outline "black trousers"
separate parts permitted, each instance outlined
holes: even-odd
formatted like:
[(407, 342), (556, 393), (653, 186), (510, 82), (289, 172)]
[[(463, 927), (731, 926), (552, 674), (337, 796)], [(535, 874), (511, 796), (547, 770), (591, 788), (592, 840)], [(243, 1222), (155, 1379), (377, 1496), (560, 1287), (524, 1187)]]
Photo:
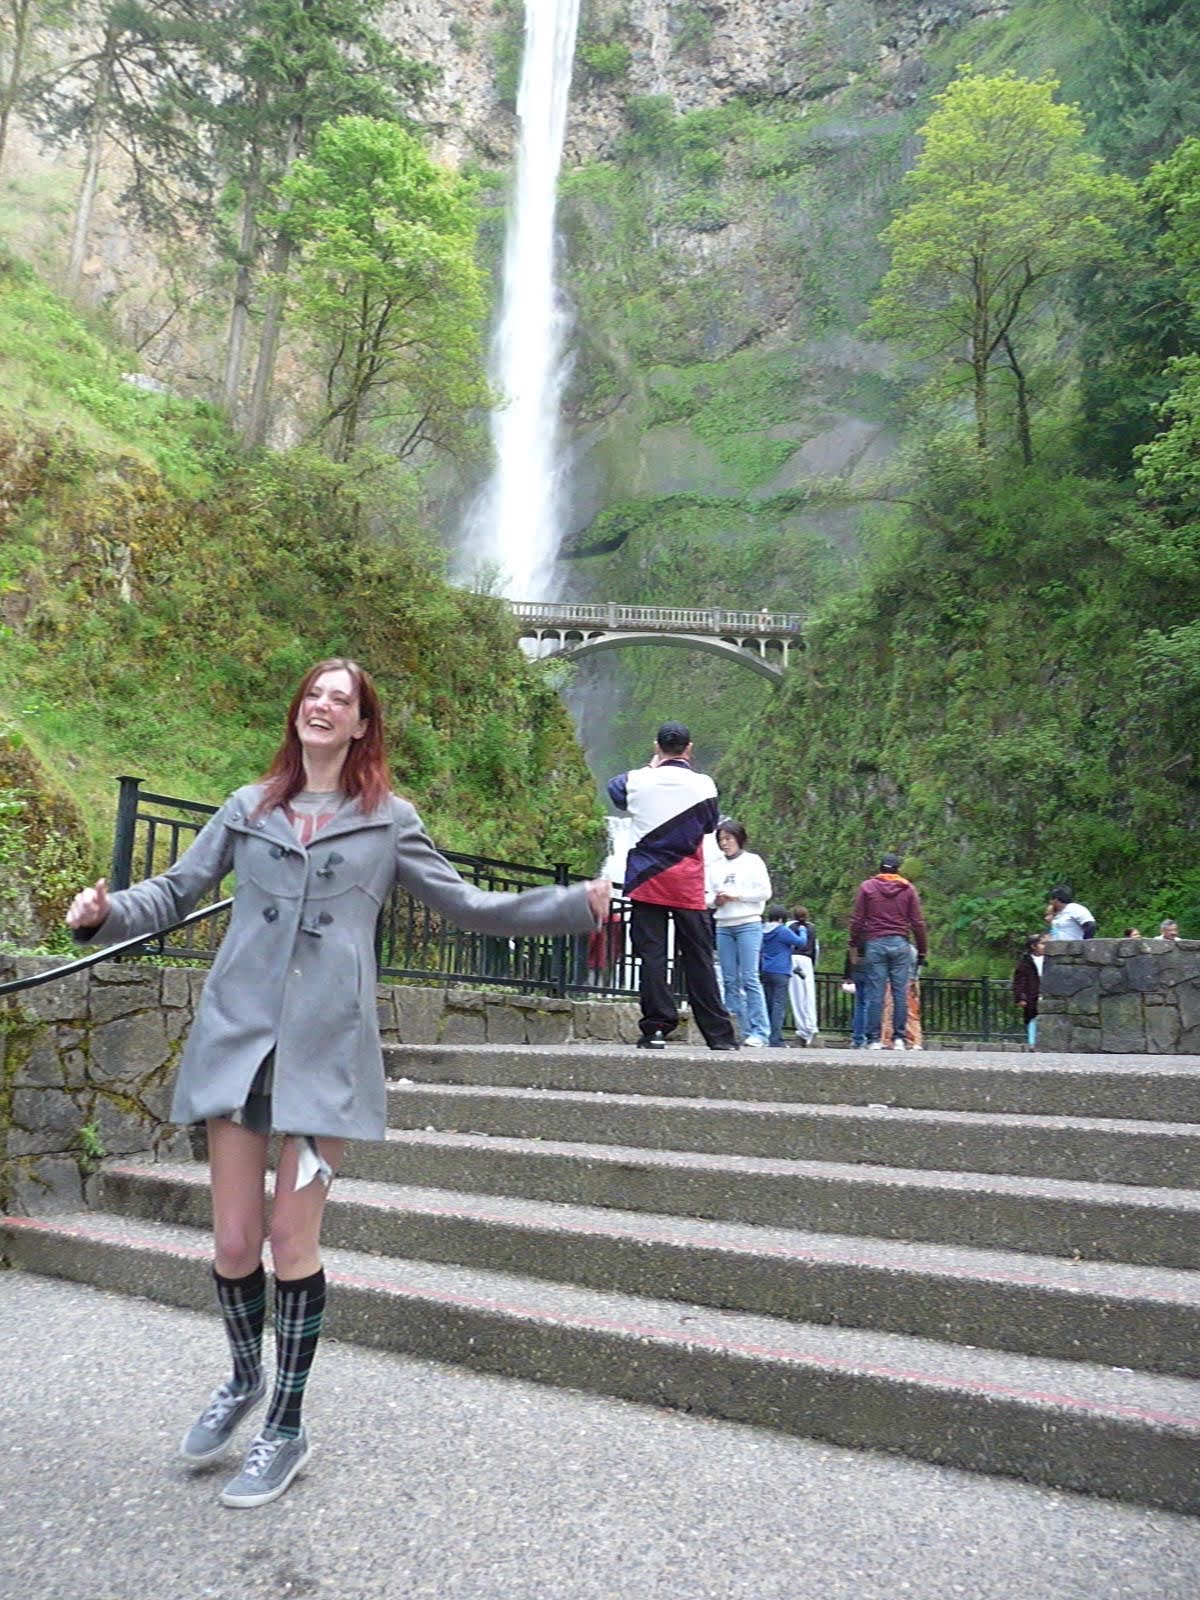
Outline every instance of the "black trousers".
[(640, 962), (639, 992), (641, 1008), (641, 1031), (647, 1036), (658, 1030), (666, 1036), (678, 1026), (678, 1007), (667, 981), (668, 919), (674, 922), (676, 955), (682, 964), (689, 1002), (700, 1031), (709, 1045), (732, 1043), (736, 1037), (732, 1021), (721, 1001), (715, 971), (714, 943), (711, 916), (707, 911), (676, 908), (634, 900), (631, 904), (630, 930), (633, 952)]

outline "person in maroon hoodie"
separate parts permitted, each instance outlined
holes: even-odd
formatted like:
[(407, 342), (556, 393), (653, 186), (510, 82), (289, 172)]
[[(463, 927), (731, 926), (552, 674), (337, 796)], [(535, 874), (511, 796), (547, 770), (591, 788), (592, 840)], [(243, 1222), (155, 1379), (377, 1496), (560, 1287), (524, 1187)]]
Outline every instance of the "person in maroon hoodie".
[(899, 874), (900, 857), (890, 852), (881, 857), (878, 873), (860, 883), (850, 926), (850, 943), (856, 948), (865, 971), (867, 1048), (882, 1049), (880, 1038), (885, 988), (890, 984), (893, 1000), (895, 1048), (902, 1048), (907, 1016), (907, 988), (911, 972), (910, 936), (916, 948), (918, 966), (926, 959), (927, 933), (918, 893), (910, 882)]

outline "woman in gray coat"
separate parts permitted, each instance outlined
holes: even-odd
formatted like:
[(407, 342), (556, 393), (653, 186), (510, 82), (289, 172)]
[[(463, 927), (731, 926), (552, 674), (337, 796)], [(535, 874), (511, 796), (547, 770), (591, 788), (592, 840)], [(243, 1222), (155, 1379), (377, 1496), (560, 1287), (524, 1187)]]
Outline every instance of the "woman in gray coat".
[(327, 1296), (319, 1243), (326, 1192), (347, 1138), (380, 1139), (385, 1133), (385, 1085), (376, 1014), (374, 932), (381, 907), (397, 883), (447, 918), (475, 931), (504, 937), (589, 931), (603, 922), (611, 900), (608, 880), (508, 894), (484, 892), (464, 882), (430, 841), (414, 808), (391, 792), (378, 695), (366, 671), (341, 658), (320, 662), (306, 674), (289, 707), (283, 741), (264, 780), (235, 791), (167, 872), (110, 895), (103, 880), (75, 896), (66, 919), (81, 942), (110, 943), (159, 930), (178, 920), (232, 870), (236, 880), (230, 925), (207, 980), (179, 1070), (171, 1118), (181, 1123), (206, 1122), (214, 1218), (214, 1276), (234, 1367), (182, 1441), (182, 1455), (192, 1463), (208, 1463), (224, 1453), (240, 1420), (267, 1396), (261, 1354), (266, 1305), (264, 1192), (270, 1133), (285, 1134), (278, 1159), (269, 1234), (275, 1275), (276, 1378), (264, 1425), (220, 1499), (228, 1506), (258, 1506), (281, 1496), (309, 1457), (300, 1409)]

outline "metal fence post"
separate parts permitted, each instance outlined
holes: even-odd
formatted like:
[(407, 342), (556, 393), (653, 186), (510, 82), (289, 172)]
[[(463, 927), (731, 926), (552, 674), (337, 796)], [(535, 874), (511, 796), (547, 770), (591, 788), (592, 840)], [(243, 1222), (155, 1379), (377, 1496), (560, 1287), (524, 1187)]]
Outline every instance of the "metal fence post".
[(991, 1007), (990, 1002), (990, 981), (987, 976), (983, 976), (980, 981), (981, 985), (981, 1033), (983, 1041), (987, 1042), (990, 1038)]
[(140, 777), (119, 776), (119, 792), (115, 824), (112, 861), (110, 871), (110, 888), (117, 890), (128, 888), (131, 883), (140, 783)]
[[(552, 992), (557, 998), (567, 998), (570, 968), (569, 961), (574, 935), (564, 934), (555, 937), (552, 967)], [(554, 869), (554, 883), (561, 886), (570, 886), (570, 869), (566, 864), (556, 863)]]

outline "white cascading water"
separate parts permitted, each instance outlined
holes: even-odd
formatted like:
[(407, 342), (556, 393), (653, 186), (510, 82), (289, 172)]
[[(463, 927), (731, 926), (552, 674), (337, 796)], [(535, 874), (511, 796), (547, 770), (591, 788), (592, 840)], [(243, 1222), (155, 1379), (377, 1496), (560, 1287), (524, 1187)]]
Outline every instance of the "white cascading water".
[(492, 478), (470, 516), (462, 555), (468, 581), (482, 571), (491, 574), (503, 594), (519, 600), (550, 599), (551, 574), (561, 535), (560, 403), (568, 369), (565, 351), (568, 318), (556, 285), (556, 203), (580, 4), (580, 0), (525, 0), (525, 39), (517, 107), (520, 129), (515, 185), (507, 229), (501, 310), (492, 346), (491, 375), (501, 400), (490, 420), (495, 462)]

